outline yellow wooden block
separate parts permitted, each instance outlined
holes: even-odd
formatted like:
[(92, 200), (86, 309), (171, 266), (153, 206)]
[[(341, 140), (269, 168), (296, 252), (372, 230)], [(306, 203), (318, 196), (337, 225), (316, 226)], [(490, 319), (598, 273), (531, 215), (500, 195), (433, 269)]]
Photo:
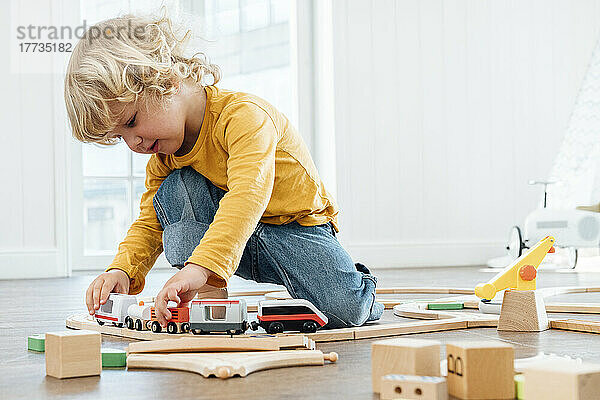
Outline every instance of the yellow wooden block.
[(440, 376), (440, 342), (432, 340), (412, 339), (404, 338), (375, 341), (372, 345), (372, 386), (375, 393), (380, 393), (381, 378), (386, 375), (391, 374), (418, 375), (423, 376)]
[(101, 334), (93, 331), (79, 330), (71, 330), (59, 332), (50, 332), (46, 333), (45, 342), (46, 374), (58, 378), (80, 377), (85, 376), (100, 375), (102, 367), (101, 354)]
[(530, 366), (524, 369), (524, 399), (562, 400), (567, 399), (572, 400), (595, 400), (600, 398), (600, 365), (596, 364), (578, 363), (568, 360), (558, 361), (548, 361), (535, 365)]
[(400, 398), (405, 399), (434, 400), (447, 400), (448, 398), (446, 379), (441, 377), (402, 375), (387, 375), (381, 378), (380, 397), (381, 400), (391, 400)]
[(478, 342), (457, 342), (446, 344), (448, 370), (447, 379), (448, 391), (450, 395), (463, 399), (514, 399), (514, 350), (512, 346), (502, 342), (494, 341), (482, 341)]

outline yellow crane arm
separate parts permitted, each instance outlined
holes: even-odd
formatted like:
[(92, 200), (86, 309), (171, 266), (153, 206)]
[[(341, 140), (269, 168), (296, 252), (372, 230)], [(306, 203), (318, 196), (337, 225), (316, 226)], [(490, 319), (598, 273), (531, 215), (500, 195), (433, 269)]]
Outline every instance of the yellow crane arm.
[(537, 269), (545, 257), (547, 253), (553, 253), (555, 240), (552, 236), (548, 236), (539, 242), (526, 253), (524, 254), (504, 269), (485, 284), (478, 284), (475, 289), (475, 294), (480, 298), (490, 300), (494, 298), (497, 292), (505, 289), (528, 290), (536, 290), (536, 283)]

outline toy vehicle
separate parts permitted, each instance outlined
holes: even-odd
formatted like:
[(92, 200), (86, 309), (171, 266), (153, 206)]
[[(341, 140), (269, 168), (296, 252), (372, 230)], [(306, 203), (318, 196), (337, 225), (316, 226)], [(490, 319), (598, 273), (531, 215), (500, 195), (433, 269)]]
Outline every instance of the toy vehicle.
[(543, 239), (546, 235), (550, 235), (556, 238), (556, 247), (567, 248), (567, 263), (570, 268), (575, 268), (578, 260), (578, 249), (596, 247), (600, 244), (600, 213), (579, 209), (568, 209), (546, 208), (547, 202), (547, 186), (556, 182), (550, 181), (530, 181), (529, 185), (544, 184), (544, 199), (543, 208), (532, 211), (526, 218), (523, 231), (519, 226), (512, 226), (506, 248), (511, 260), (515, 260), (523, 254), (524, 250)]
[(245, 300), (210, 299), (194, 300), (192, 302), (190, 314), (190, 331), (194, 334), (202, 334), (220, 332), (234, 334), (243, 334), (249, 327), (247, 319), (247, 309)]
[(129, 329), (134, 329), (139, 331), (151, 329), (148, 326), (151, 319), (151, 306), (145, 305), (142, 301), (138, 304), (134, 304), (129, 306), (127, 311), (127, 315), (125, 319), (125, 326)]
[[(190, 320), (190, 307), (169, 307), (168, 309), (172, 315), (171, 319), (167, 323), (166, 329), (168, 333), (172, 334), (189, 332), (190, 328), (189, 320)], [(155, 308), (151, 306), (150, 311), (150, 328), (153, 333), (159, 333), (162, 331), (162, 327), (156, 319)]]
[(125, 319), (127, 315), (128, 307), (133, 304), (133, 305), (137, 304), (136, 296), (123, 294), (115, 293), (111, 293), (108, 298), (105, 304), (101, 305), (100, 309), (95, 312), (95, 318), (99, 325), (103, 325), (105, 323), (110, 323), (121, 328), (125, 322)]
[(258, 317), (259, 322), (252, 322), (252, 329), (257, 330), (259, 326), (270, 334), (281, 333), (284, 331), (299, 331), (305, 333), (312, 333), (327, 324), (328, 320), (326, 316), (313, 305), (310, 301), (303, 299), (290, 299), (288, 300), (268, 300), (259, 302), (257, 319)]

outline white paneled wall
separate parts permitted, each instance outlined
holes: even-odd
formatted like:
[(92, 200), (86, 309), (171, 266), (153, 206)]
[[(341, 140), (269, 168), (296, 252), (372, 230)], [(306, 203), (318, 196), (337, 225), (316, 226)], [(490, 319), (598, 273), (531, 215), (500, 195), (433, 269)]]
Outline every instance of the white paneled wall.
[[(488, 257), (499, 255), (509, 227), (521, 221), (539, 203), (540, 190), (526, 186), (529, 179), (546, 177), (559, 147), (580, 84), (600, 30), (600, 0), (517, 0), (333, 0), (330, 12), (333, 19), (332, 33), (335, 136), (337, 195), (341, 208), (341, 238), (356, 260), (375, 266), (451, 265), (484, 263)], [(0, 160), (0, 278), (67, 275), (67, 217), (68, 147), (60, 76), (62, 65), (56, 61), (48, 74), (18, 72), (4, 62), (0, 68), (3, 78), (0, 145), (4, 152)], [(51, 16), (51, 22), (74, 26), (80, 22), (79, 15), (59, 15), (56, 10), (77, 10), (76, 0), (12, 1), (10, 11), (0, 12), (4, 32), (0, 37), (0, 51), (7, 55), (12, 45), (11, 15), (15, 4), (27, 23), (48, 25), (38, 17)], [(315, 110), (318, 126), (329, 126), (326, 107)], [(316, 93), (324, 96), (329, 82), (317, 81)], [(316, 159), (327, 159), (326, 148), (321, 147)], [(329, 31), (319, 26), (317, 38)]]
[(355, 259), (376, 266), (459, 265), (483, 263), (490, 257), (500, 255), (510, 226), (522, 222), (526, 214), (539, 205), (540, 189), (527, 186), (528, 179), (547, 177), (559, 147), (575, 98), (600, 30), (600, 2), (596, 0), (529, 0), (511, 1), (489, 0), (333, 0), (333, 30), (336, 142), (337, 197), (341, 207), (341, 238)]
[[(10, 1), (0, 14), (3, 30), (0, 36), (0, 52), (7, 56), (0, 66), (3, 82), (2, 86), (0, 147), (3, 151), (0, 160), (0, 279), (11, 278), (64, 276), (69, 273), (66, 263), (65, 199), (64, 176), (64, 145), (66, 129), (62, 101), (62, 74), (54, 56), (38, 54), (17, 55), (16, 26), (29, 24), (46, 26), (57, 23), (59, 19), (51, 1)], [(41, 59), (45, 64), (32, 64)]]

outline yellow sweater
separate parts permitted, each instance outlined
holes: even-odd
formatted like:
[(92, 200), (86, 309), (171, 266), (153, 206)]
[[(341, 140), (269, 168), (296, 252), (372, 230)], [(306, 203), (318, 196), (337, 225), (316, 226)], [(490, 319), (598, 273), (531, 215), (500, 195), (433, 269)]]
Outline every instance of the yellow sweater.
[(153, 154), (147, 164), (145, 185), (147, 190), (141, 198), (140, 215), (127, 232), (126, 238), (120, 243), (116, 257), (107, 269), (122, 269), (131, 279), (130, 294), (137, 294), (143, 289), (146, 275), (162, 251), (162, 228), (153, 209), (153, 197), (162, 182), (173, 170), (190, 166), (220, 188), (227, 191), (220, 203), (214, 219), (206, 233), (185, 264), (194, 263), (213, 271), (219, 278), (209, 281), (211, 285), (223, 287), (238, 267), (245, 246), (259, 221), (271, 224), (284, 224), (296, 221), (305, 227), (332, 222), (336, 231), (338, 208), (332, 196), (325, 188), (303, 140), (287, 118), (266, 101), (254, 95), (206, 86), (207, 99), (205, 113), (200, 133), (196, 143), (188, 154), (181, 156)]

